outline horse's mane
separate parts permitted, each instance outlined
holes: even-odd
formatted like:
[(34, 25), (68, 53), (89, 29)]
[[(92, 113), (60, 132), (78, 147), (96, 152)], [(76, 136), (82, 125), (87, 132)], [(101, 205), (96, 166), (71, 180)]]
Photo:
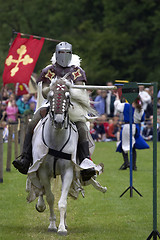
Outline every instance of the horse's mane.
[(95, 115), (96, 113), (96, 111), (91, 107), (90, 103), (89, 94), (87, 90), (81, 89), (77, 89), (71, 88), (70, 91), (71, 96), (71, 100), (75, 101), (83, 107), (85, 111), (86, 110), (89, 113), (91, 113)]

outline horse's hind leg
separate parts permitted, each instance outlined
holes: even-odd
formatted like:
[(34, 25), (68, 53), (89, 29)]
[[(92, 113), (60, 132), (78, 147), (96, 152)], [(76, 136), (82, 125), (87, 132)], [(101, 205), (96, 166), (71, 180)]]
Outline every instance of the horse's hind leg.
[(48, 231), (52, 231), (57, 232), (56, 221), (56, 215), (55, 217), (53, 206), (54, 208), (54, 195), (52, 194), (50, 180), (47, 174), (48, 173), (44, 173), (44, 168), (41, 172), (41, 169), (39, 169), (39, 176), (41, 180), (42, 185), (44, 186), (46, 198), (47, 202), (49, 206), (50, 212), (50, 216), (49, 221), (50, 219), (50, 224), (48, 228)]
[(67, 170), (64, 175), (63, 177), (62, 175), (62, 190), (60, 199), (58, 203), (58, 205), (60, 213), (60, 223), (58, 229), (58, 233), (61, 235), (67, 235), (66, 222), (66, 214), (67, 202), (67, 198), (70, 187), (72, 182), (73, 176), (73, 169), (72, 167), (68, 169)]

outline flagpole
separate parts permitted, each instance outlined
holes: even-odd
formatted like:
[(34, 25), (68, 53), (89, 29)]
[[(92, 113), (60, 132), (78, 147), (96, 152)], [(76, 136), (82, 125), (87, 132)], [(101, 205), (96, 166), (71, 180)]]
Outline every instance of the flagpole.
[(23, 36), (27, 36), (28, 37), (33, 36), (35, 38), (39, 39), (43, 38), (48, 41), (57, 42), (61, 42), (61, 40), (60, 40), (49, 38), (39, 36), (28, 34), (17, 32), (15, 30), (11, 30), (13, 31), (13, 34), (16, 34), (20, 33), (22, 37)]

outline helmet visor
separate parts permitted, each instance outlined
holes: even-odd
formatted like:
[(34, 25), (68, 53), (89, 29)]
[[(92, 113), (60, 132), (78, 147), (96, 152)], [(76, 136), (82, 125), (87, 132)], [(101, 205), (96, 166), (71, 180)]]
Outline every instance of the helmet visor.
[(63, 42), (59, 43), (56, 47), (56, 59), (57, 63), (63, 67), (67, 67), (70, 64), (72, 56), (72, 45), (66, 42)]
[(71, 61), (72, 56), (72, 52), (67, 50), (60, 50), (56, 55), (56, 59), (57, 63), (63, 67), (67, 67)]

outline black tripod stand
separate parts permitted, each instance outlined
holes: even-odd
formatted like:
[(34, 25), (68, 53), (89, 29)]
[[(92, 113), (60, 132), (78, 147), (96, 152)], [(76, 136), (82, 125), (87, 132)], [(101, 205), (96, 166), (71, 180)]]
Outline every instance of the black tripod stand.
[(147, 240), (150, 240), (153, 236), (153, 240), (157, 240), (157, 235), (160, 239), (160, 235), (158, 231), (156, 229), (154, 232), (154, 229), (148, 237)]
[(132, 169), (133, 171), (132, 167), (133, 169), (132, 164), (132, 104), (130, 104), (129, 118), (130, 120), (130, 186), (119, 196), (122, 197), (129, 189), (130, 191), (130, 197), (133, 197), (133, 190), (136, 192), (142, 197), (142, 196), (138, 190), (133, 187), (133, 174), (131, 173), (133, 173)]

